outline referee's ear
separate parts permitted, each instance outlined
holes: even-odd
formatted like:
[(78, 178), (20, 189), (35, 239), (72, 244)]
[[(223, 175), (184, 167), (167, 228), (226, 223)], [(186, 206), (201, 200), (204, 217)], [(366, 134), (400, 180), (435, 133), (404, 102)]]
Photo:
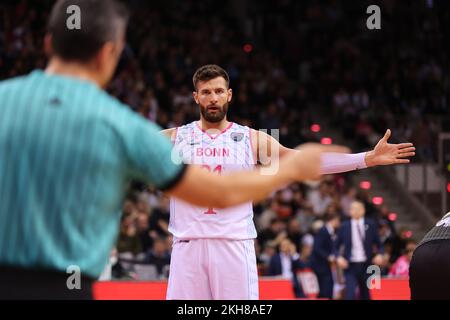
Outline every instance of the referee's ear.
[(102, 45), (102, 46), (98, 52), (97, 52), (93, 61), (95, 65), (95, 70), (97, 74), (100, 87), (104, 88), (111, 79), (113, 75), (120, 57), (121, 51), (124, 48), (117, 42), (109, 41)]
[(47, 57), (50, 58), (53, 54), (52, 38), (51, 34), (47, 33), (44, 38), (44, 51)]

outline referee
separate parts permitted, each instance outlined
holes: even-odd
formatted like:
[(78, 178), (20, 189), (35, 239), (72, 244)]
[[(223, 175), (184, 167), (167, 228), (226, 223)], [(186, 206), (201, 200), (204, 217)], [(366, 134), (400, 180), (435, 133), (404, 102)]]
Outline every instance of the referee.
[(450, 300), (450, 211), (425, 235), (425, 236), (415, 250), (410, 264), (409, 275), (409, 281), (411, 292), (411, 300), (423, 300), (427, 299), (438, 300)]
[[(320, 174), (321, 151), (346, 151), (337, 147), (329, 149), (317, 145), (303, 146), (302, 151), (281, 160), (277, 175), (260, 175), (257, 170), (218, 177), (197, 167), (184, 165), (177, 161), (172, 161), (172, 146), (169, 140), (159, 134), (160, 128), (141, 117), (102, 90), (111, 79), (124, 46), (128, 15), (126, 9), (116, 0), (60, 0), (53, 6), (44, 43), (50, 61), (45, 71), (36, 70), (28, 75), (0, 82), (0, 299), (92, 299), (92, 285), (104, 268), (118, 233), (122, 202), (129, 182), (135, 178), (163, 190), (170, 195), (200, 206), (221, 208), (252, 200), (262, 200), (273, 190), (294, 181), (318, 178)], [(81, 8), (81, 28), (71, 30), (67, 28), (68, 6)], [(79, 270), (79, 285), (69, 286), (69, 277), (76, 277)]]

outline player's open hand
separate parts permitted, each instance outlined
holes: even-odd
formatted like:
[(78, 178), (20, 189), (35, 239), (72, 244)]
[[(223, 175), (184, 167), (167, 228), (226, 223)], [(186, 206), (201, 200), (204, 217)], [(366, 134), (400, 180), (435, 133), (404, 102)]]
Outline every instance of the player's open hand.
[(366, 157), (366, 163), (368, 167), (379, 165), (405, 164), (410, 162), (409, 158), (415, 155), (415, 148), (412, 143), (391, 144), (387, 142), (391, 134), (391, 130), (389, 128), (385, 134), (383, 138), (381, 138), (375, 147), (372, 151), (367, 152)]
[(295, 154), (294, 159), (295, 164), (293, 166), (296, 174), (295, 179), (300, 181), (301, 180), (319, 180), (322, 173), (322, 154), (326, 152), (345, 153), (349, 153), (350, 149), (346, 147), (337, 145), (324, 145), (316, 143), (306, 143), (296, 148), (296, 150), (301, 151)]

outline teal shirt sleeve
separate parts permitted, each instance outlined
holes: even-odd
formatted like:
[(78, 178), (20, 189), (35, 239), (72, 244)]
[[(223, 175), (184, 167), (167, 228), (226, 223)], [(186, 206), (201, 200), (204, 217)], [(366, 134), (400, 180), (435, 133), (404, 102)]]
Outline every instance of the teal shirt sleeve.
[(128, 110), (127, 111), (127, 122), (121, 122), (125, 124), (121, 133), (128, 162), (128, 171), (131, 179), (138, 179), (162, 190), (167, 190), (174, 186), (183, 176), (186, 166), (175, 158), (172, 160), (172, 152), (173, 146), (169, 139), (160, 132), (161, 128), (155, 124)]

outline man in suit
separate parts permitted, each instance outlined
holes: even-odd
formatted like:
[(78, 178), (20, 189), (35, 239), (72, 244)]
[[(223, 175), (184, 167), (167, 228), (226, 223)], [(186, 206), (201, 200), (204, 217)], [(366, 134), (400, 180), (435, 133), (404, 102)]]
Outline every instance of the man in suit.
[(326, 216), (326, 223), (317, 233), (314, 238), (313, 250), (311, 258), (311, 265), (317, 277), (319, 285), (319, 298), (326, 298), (333, 299), (333, 276), (331, 266), (335, 263), (334, 248), (334, 243), (336, 240), (336, 232), (340, 225), (340, 216), (337, 214), (330, 214)]
[[(370, 219), (364, 218), (365, 212), (365, 208), (363, 203), (359, 201), (355, 201), (351, 204), (350, 211), (351, 219), (342, 223), (342, 225), (338, 233), (335, 249), (335, 253), (337, 257), (337, 266), (344, 269), (345, 283), (346, 281), (345, 298), (352, 300), (356, 298), (356, 289), (359, 288), (359, 299), (370, 299), (367, 283), (368, 276), (367, 269), (371, 264), (381, 265), (383, 261), (382, 255), (383, 249), (378, 233), (376, 223)], [(374, 255), (374, 245), (377, 250), (376, 255)]]
[(293, 286), (296, 297), (301, 298), (306, 297), (301, 286), (300, 285), (296, 276), (296, 272), (298, 269), (302, 269), (307, 266), (300, 260), (300, 255), (296, 251), (296, 247), (287, 237), (280, 242), (279, 248), (279, 252), (272, 257), (270, 261), (268, 275), (271, 276), (281, 276), (284, 278), (289, 279), (293, 282)]

